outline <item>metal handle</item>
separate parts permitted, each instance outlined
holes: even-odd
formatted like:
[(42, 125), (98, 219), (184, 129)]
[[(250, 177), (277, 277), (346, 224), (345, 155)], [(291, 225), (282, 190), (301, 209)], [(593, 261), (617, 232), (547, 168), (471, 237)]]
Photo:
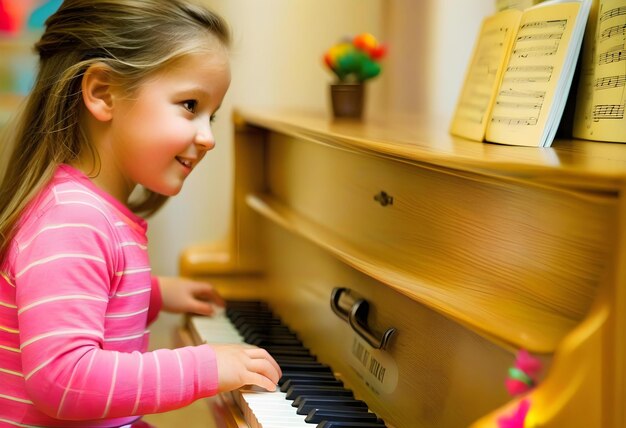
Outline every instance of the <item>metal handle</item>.
[[(375, 348), (383, 350), (386, 349), (391, 338), (396, 332), (395, 328), (388, 328), (385, 332), (380, 335), (375, 334), (368, 325), (369, 304), (366, 300), (362, 299), (355, 300), (349, 289), (340, 287), (336, 287), (332, 291), (330, 300), (331, 308), (335, 314), (345, 321), (349, 323), (353, 330), (370, 345)], [(340, 303), (341, 296), (346, 296), (351, 309), (348, 311), (344, 309)], [(344, 300), (344, 307), (346, 302)]]
[(387, 348), (388, 343), (392, 336), (396, 331), (396, 329), (392, 327), (385, 330), (379, 337), (369, 328), (367, 321), (369, 310), (369, 303), (363, 299), (355, 301), (349, 316), (349, 322), (354, 331), (355, 331), (369, 344), (374, 348), (383, 350)]
[(343, 293), (348, 291), (350, 291), (346, 288), (337, 287), (332, 290), (331, 297), (331, 308), (335, 314), (348, 323), (349, 317), (349, 312), (340, 307), (339, 301)]

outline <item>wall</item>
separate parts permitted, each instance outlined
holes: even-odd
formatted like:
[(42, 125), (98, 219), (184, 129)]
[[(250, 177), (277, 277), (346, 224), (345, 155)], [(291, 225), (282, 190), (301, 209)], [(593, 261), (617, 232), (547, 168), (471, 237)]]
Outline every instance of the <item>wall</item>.
[(227, 232), (231, 198), (232, 128), (230, 121), (233, 106), (276, 107), (323, 111), (328, 109), (327, 86), (333, 76), (322, 67), (321, 58), (325, 50), (344, 36), (367, 31), (388, 42), (390, 49), (381, 76), (368, 85), (367, 117), (386, 112), (421, 113), (429, 112), (445, 118), (451, 117), (481, 20), (496, 9), (492, 0), (327, 0), (202, 0), (228, 20), (233, 30), (234, 44), (232, 51), (233, 80), (214, 127), (218, 145), (189, 178), (181, 193), (170, 201), (149, 223), (150, 253), (155, 274), (172, 275), (177, 273), (178, 255), (186, 245), (220, 238)]

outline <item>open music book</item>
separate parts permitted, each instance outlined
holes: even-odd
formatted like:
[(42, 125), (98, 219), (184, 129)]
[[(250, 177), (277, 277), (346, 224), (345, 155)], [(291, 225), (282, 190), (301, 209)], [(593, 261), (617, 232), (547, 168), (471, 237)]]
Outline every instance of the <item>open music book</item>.
[(548, 147), (552, 143), (563, 113), (576, 66), (592, 0), (549, 0), (522, 11), (511, 9), (499, 12), (487, 18), (483, 22), (450, 128), (452, 134), (471, 139), (513, 145)]
[(626, 143), (626, 119), (624, 115), (626, 100), (626, 0), (599, 0), (593, 4), (583, 50), (583, 59), (574, 124), (572, 132), (575, 137), (585, 139)]

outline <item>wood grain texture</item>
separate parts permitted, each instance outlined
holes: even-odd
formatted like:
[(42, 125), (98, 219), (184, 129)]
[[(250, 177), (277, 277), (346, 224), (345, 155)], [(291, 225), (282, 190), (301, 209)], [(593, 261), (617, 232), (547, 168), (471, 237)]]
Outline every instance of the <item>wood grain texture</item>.
[[(217, 281), (224, 292), (234, 295), (262, 297), (344, 381), (392, 426), (442, 428), (462, 426), (495, 427), (499, 416), (514, 409), (518, 401), (509, 399), (502, 385), (517, 349), (526, 348), (538, 354), (546, 364), (540, 385), (529, 394), (533, 404), (528, 420), (540, 427), (622, 427), (626, 421), (623, 403), (626, 396), (626, 346), (623, 339), (626, 322), (625, 213), (626, 145), (560, 139), (547, 149), (502, 146), (468, 141), (448, 135), (442, 122), (426, 117), (381, 116), (367, 122), (335, 121), (318, 114), (240, 110), (235, 116), (235, 193), (231, 233), (224, 241), (191, 248), (180, 258), (183, 273)], [(385, 355), (398, 366), (399, 380), (393, 389), (385, 392), (365, 381), (348, 357), (357, 334), (330, 310), (329, 301), (333, 287), (346, 287), (372, 304), (368, 321), (376, 332), (394, 326), (398, 331)], [(381, 205), (381, 191), (394, 202)]]

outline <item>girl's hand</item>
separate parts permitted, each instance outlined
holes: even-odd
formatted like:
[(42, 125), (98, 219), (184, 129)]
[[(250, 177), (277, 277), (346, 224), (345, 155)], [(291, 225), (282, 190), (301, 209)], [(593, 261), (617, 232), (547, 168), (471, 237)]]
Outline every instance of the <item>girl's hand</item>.
[(225, 392), (237, 389), (246, 385), (255, 385), (270, 391), (274, 391), (278, 381), (282, 375), (281, 369), (275, 361), (266, 350), (249, 345), (212, 345), (217, 358), (218, 384), (218, 392)]
[(208, 282), (198, 281), (180, 277), (158, 277), (161, 292), (163, 305), (162, 309), (168, 312), (177, 313), (183, 313), (187, 312), (210, 316), (216, 312), (216, 306), (224, 308), (224, 301)]

